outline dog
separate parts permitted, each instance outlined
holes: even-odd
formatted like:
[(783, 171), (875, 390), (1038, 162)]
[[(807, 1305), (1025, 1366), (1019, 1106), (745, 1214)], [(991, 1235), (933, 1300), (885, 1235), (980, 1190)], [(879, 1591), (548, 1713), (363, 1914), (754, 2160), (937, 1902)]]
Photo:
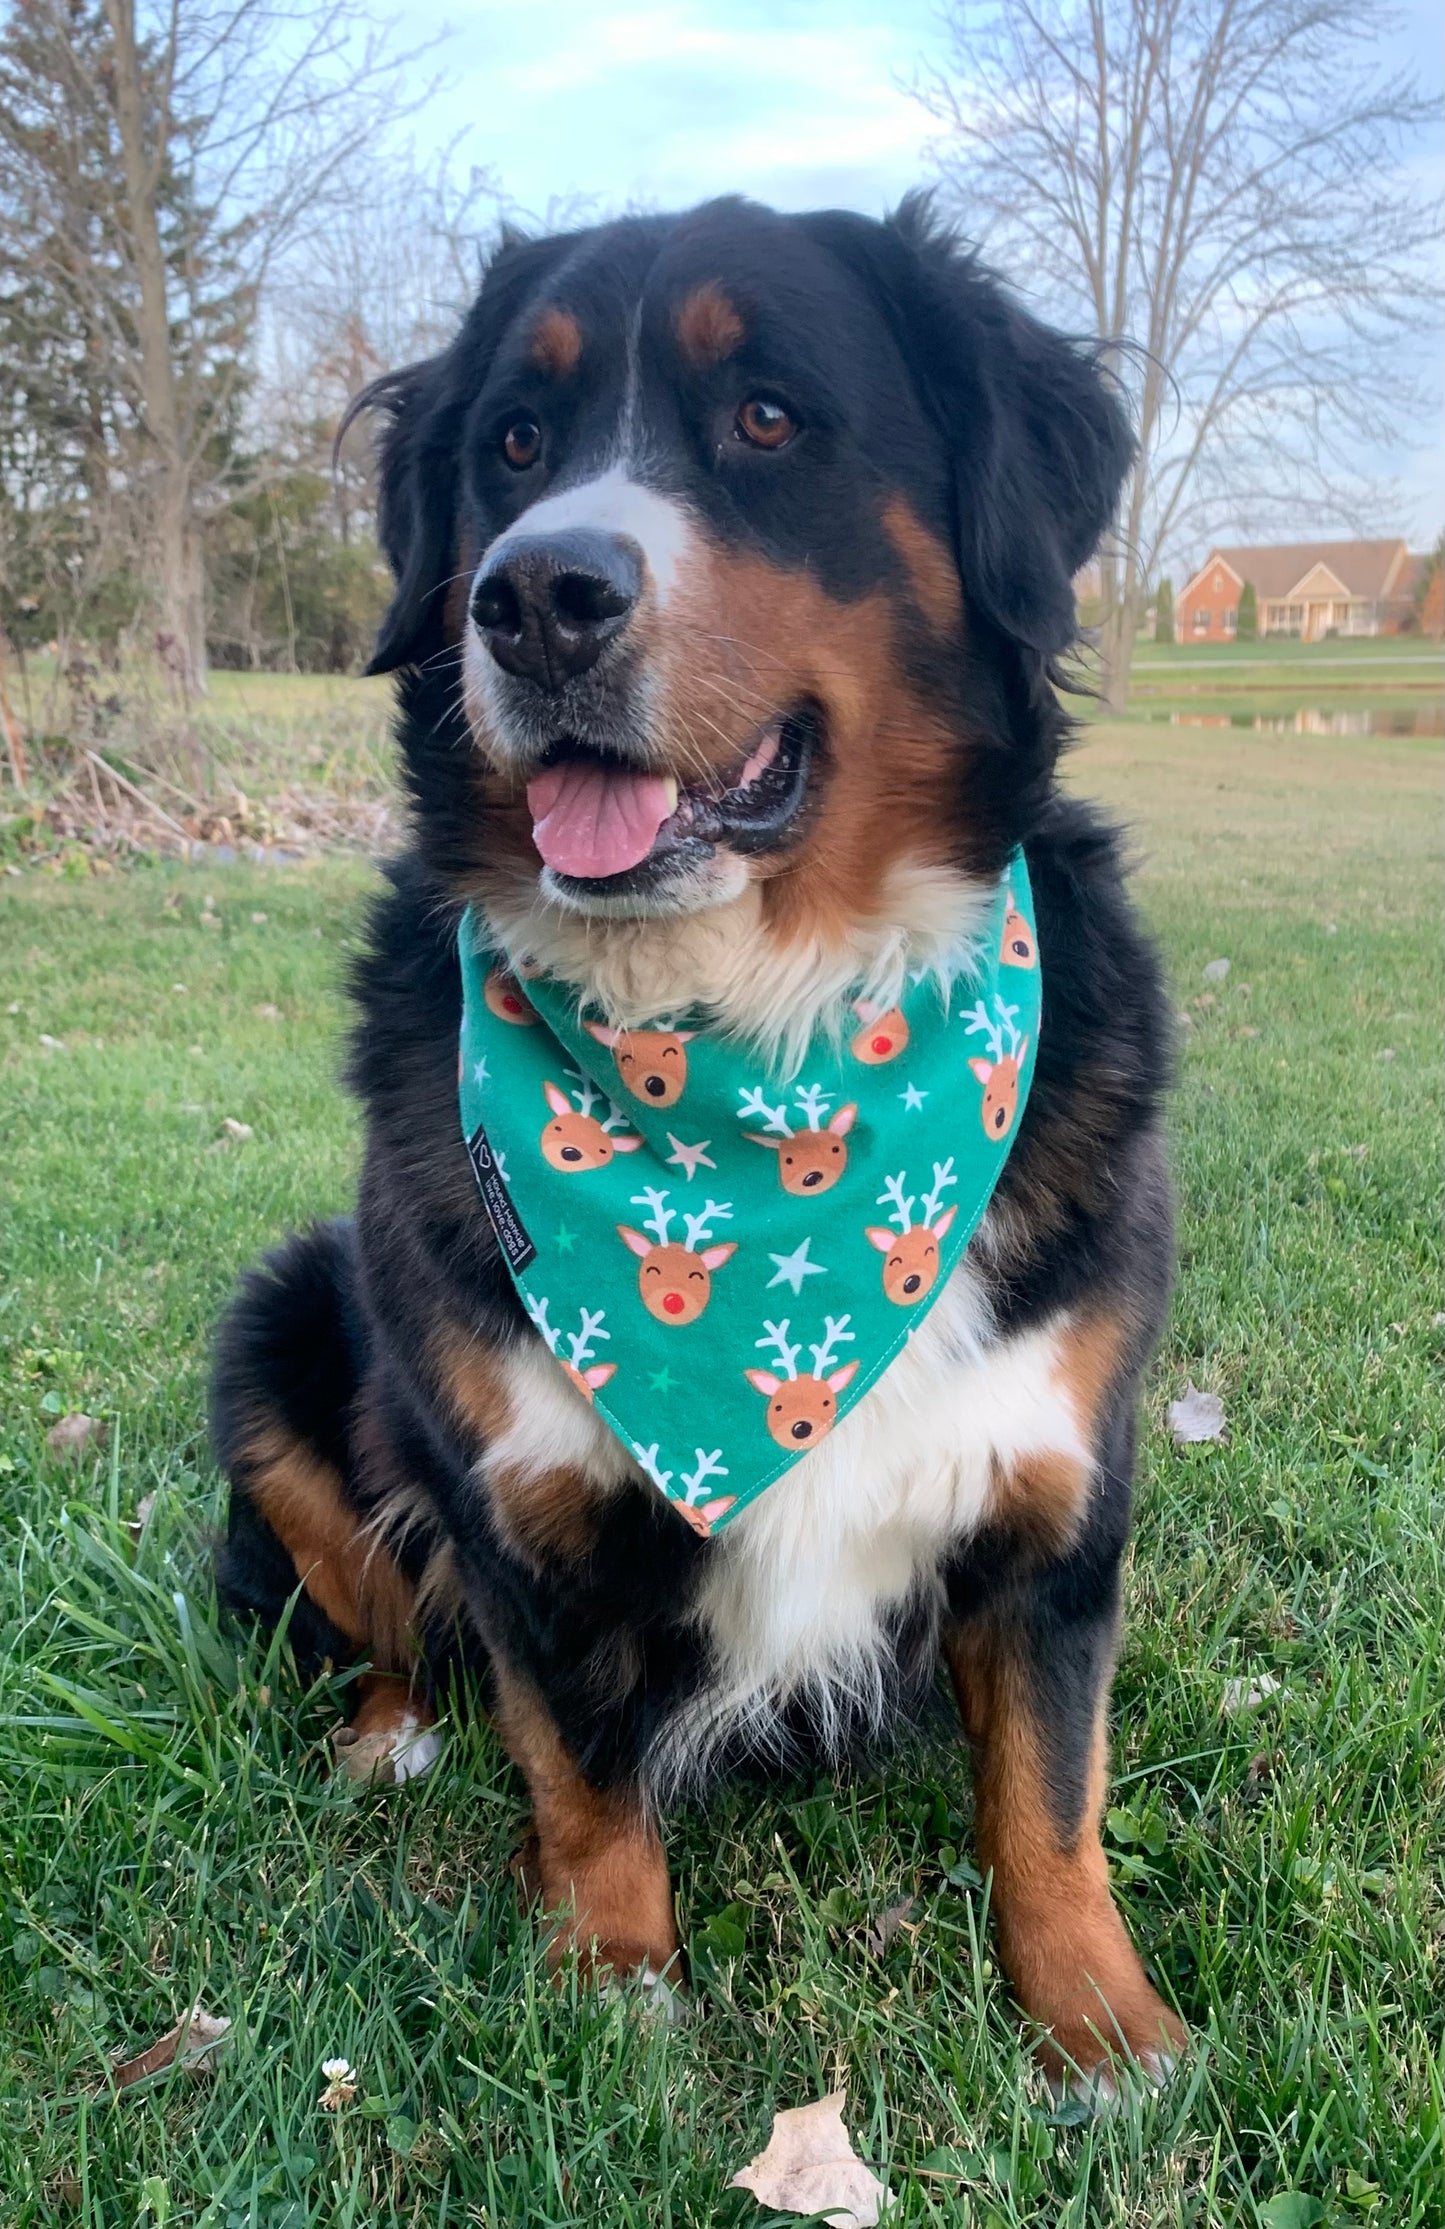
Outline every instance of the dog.
[[(842, 212), (784, 216), (738, 199), (500, 245), (452, 345), (376, 382), (352, 407), (382, 413), (379, 532), (396, 582), (369, 671), (394, 675), (411, 826), (355, 969), (351, 1078), (367, 1123), (356, 1215), (299, 1234), (245, 1278), (217, 1344), (212, 1437), (232, 1492), (218, 1581), (228, 1601), (288, 1631), (302, 1666), (365, 1664), (352, 1732), (396, 1779), (435, 1756), (436, 1695), (458, 1665), (473, 1666), (533, 1805), (521, 1876), (590, 1969), (686, 1986), (659, 1823), (669, 1800), (738, 1765), (875, 1740), (948, 1672), (974, 1762), (977, 1842), (1004, 1965), (1051, 2076), (1110, 2089), (1127, 2063), (1158, 2079), (1184, 2046), (1114, 1907), (1099, 1832), (1140, 1384), (1168, 1308), (1174, 1240), (1161, 1111), (1171, 1059), (1159, 966), (1127, 900), (1116, 832), (1055, 782), (1069, 730), (1054, 685), (1077, 628), (1071, 583), (1106, 529), (1133, 451), (1126, 414), (1093, 355), (1033, 318), (920, 197), (881, 222)], [(865, 985), (863, 1058), (887, 1059), (908, 974), (940, 964), (1020, 846), (1028, 866), (1038, 937), (1009, 901), (1013, 965), (1044, 964), (1034, 1084), (991, 1204), (917, 1334), (836, 1431), (715, 1535), (683, 1521), (594, 1409), (585, 1373), (561, 1371), (521, 1305), (480, 1197), (458, 1120), (459, 922), (468, 905), (512, 965), (505, 1000), (545, 973), (608, 1017), (597, 1033), (635, 1063), (630, 1088), (664, 1098), (687, 1051), (674, 1018), (698, 1009), (734, 1040), (785, 1062)], [(545, 837), (547, 805), (566, 784), (596, 807)]]

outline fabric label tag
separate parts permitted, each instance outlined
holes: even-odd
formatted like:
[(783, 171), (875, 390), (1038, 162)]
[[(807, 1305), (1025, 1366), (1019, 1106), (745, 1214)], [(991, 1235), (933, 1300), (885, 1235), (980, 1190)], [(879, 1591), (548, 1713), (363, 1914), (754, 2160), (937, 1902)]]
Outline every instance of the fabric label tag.
[(482, 1199), (510, 1269), (515, 1273), (525, 1269), (536, 1257), (536, 1249), (516, 1210), (482, 1125), (478, 1123), (467, 1140), (467, 1149)]

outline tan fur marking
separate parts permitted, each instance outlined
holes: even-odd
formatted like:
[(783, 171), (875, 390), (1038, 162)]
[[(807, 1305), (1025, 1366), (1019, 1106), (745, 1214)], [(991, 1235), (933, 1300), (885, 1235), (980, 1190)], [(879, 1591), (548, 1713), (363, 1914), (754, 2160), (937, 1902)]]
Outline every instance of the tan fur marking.
[(1053, 2075), (1062, 2073), (1066, 2058), (1088, 2072), (1124, 2049), (1136, 2056), (1183, 2048), (1184, 2031), (1150, 1986), (1112, 1898), (1098, 1824), (1106, 1787), (1106, 1737), (1102, 1702), (1093, 1733), (1087, 1798), (1080, 1827), (1071, 1843), (1064, 1843), (1050, 1808), (1041, 1763), (1041, 1744), (1024, 1668), (986, 1626), (946, 1631), (943, 1644), (965, 1729), (974, 1751), (977, 1855), (981, 1868), (993, 1871), (992, 1906), (1004, 1965), (1024, 2011), (1048, 2032), (1040, 2052)]
[(654, 643), (662, 682), (660, 725), (679, 734), (679, 762), (695, 780), (700, 758), (734, 767), (766, 721), (791, 704), (810, 699), (822, 706), (833, 762), (818, 795), (804, 873), (789, 852), (757, 860), (753, 871), (762, 885), (764, 926), (786, 943), (814, 937), (829, 947), (846, 943), (863, 924), (879, 920), (890, 873), (896, 866), (953, 868), (968, 839), (939, 808), (939, 799), (956, 789), (957, 742), (943, 716), (922, 702), (905, 670), (897, 613), (882, 593), (838, 603), (806, 569), (785, 569), (756, 556), (709, 547), (672, 594)]
[(737, 309), (719, 285), (710, 283), (695, 290), (681, 305), (676, 313), (675, 327), (679, 343), (690, 362), (698, 369), (707, 369), (719, 364), (735, 352), (745, 337), (745, 327)]
[(890, 496), (882, 511), (883, 526), (904, 564), (919, 608), (935, 630), (942, 634), (958, 633), (963, 623), (962, 585), (955, 565), (945, 545), (927, 529), (901, 496)]
[(1045, 1555), (1054, 1556), (1070, 1547), (1082, 1521), (1092, 1469), (1068, 1451), (1038, 1451), (1018, 1457), (1010, 1466), (994, 1464), (991, 1511), (995, 1520), (1020, 1535)]
[[(590, 1483), (584, 1474), (566, 1465), (539, 1471), (498, 1466), (487, 1470), (487, 1485), (497, 1519), (511, 1547), (537, 1561), (557, 1553), (574, 1559), (587, 1555), (595, 1541), (595, 1514)], [(456, 1333), (444, 1344), (439, 1375), (456, 1413), (471, 1431), (479, 1454), (503, 1438), (513, 1422), (513, 1411), (500, 1366), (489, 1350)], [(557, 1399), (568, 1398), (559, 1381)]]
[(1117, 1372), (1126, 1344), (1126, 1326), (1117, 1318), (1099, 1315), (1073, 1322), (1062, 1332), (1056, 1376), (1067, 1392), (1074, 1407), (1081, 1437), (1093, 1441), (1103, 1400)]
[(512, 1421), (511, 1408), (501, 1367), (491, 1350), (459, 1331), (448, 1334), (439, 1342), (436, 1364), (437, 1378), (459, 1421), (467, 1427), (479, 1451), (502, 1436)]
[(358, 1737), (404, 1730), (409, 1732), (435, 1724), (437, 1715), (431, 1703), (415, 1691), (412, 1680), (388, 1674), (366, 1674), (357, 1682), (354, 1691), (357, 1703), (349, 1724)]
[(497, 1520), (511, 1547), (537, 1561), (559, 1556), (575, 1561), (586, 1557), (595, 1545), (597, 1512), (592, 1481), (580, 1470), (561, 1466), (542, 1472), (492, 1468), (486, 1480)]
[[(1068, 1550), (1084, 1517), (1095, 1467), (1072, 1450), (1062, 1449), (1030, 1452), (1007, 1466), (995, 1465), (992, 1508), (997, 1519), (1033, 1542), (1041, 1552), (1052, 1555)], [(1068, 1325), (1059, 1335), (1057, 1359), (1053, 1374), (1073, 1409), (1081, 1442), (1090, 1447), (1096, 1445), (1101, 1405), (1114, 1379), (1126, 1344), (1126, 1328), (1116, 1317), (1094, 1316)]]
[(569, 377), (579, 362), (583, 344), (583, 335), (577, 319), (573, 314), (554, 305), (543, 310), (532, 333), (529, 350), (529, 358), (533, 366), (551, 378), (562, 379)]
[(246, 1451), (242, 1473), (246, 1488), (261, 1515), (286, 1548), (309, 1598), (335, 1626), (383, 1667), (403, 1668), (413, 1661), (414, 1591), (395, 1561), (345, 1499), (337, 1471), (274, 1425), (258, 1433)]
[(549, 1965), (558, 1967), (569, 1946), (576, 1945), (585, 1970), (627, 1972), (648, 1968), (660, 1974), (678, 1950), (670, 1881), (658, 1831), (634, 1800), (620, 1790), (598, 1791), (582, 1778), (537, 1690), (496, 1657), (497, 1723), (510, 1756), (526, 1778), (533, 1805), (534, 1869), (524, 1865), (524, 1880), (548, 1910), (565, 1914), (548, 1947)]

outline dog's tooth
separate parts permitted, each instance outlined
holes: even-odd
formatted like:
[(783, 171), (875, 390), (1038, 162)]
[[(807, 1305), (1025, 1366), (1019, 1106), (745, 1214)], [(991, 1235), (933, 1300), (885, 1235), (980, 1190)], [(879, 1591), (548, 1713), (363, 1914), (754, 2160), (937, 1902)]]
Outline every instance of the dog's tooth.
[(664, 791), (667, 797), (669, 815), (677, 810), (679, 792), (678, 783), (675, 777), (671, 775), (667, 775), (662, 778)]

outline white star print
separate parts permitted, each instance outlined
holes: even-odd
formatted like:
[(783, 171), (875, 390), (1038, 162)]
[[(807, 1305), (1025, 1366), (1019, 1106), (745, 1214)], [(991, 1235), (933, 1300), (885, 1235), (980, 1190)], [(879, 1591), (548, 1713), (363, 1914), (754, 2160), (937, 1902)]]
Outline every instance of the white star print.
[(668, 1157), (667, 1165), (675, 1165), (684, 1169), (688, 1180), (692, 1179), (699, 1165), (715, 1170), (716, 1165), (706, 1151), (711, 1141), (703, 1140), (694, 1145), (688, 1145), (669, 1132), (667, 1141), (675, 1149)]
[(783, 1283), (789, 1284), (795, 1295), (800, 1295), (805, 1276), (827, 1273), (825, 1265), (817, 1264), (808, 1259), (810, 1240), (806, 1237), (792, 1255), (782, 1255), (770, 1252), (770, 1258), (776, 1266), (776, 1274), (769, 1280), (768, 1289)]
[(485, 1084), (489, 1079), (489, 1073), (486, 1060), (484, 1056), (476, 1062), (473, 1072), (474, 1083), (478, 1086)]
[(907, 1111), (920, 1111), (928, 1094), (910, 1083), (903, 1092), (898, 1095), (902, 1101)]

